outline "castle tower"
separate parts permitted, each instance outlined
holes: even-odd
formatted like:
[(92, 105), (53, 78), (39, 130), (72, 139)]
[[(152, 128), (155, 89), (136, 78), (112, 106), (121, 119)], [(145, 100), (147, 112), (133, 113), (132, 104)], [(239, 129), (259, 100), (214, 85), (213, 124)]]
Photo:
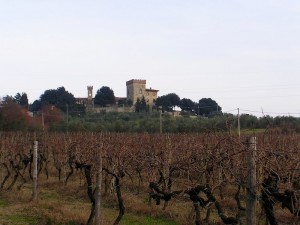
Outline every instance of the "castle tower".
[(92, 106), (93, 102), (93, 86), (87, 86), (88, 94), (87, 102), (87, 106)]
[(156, 100), (157, 98), (158, 90), (150, 88), (151, 89), (146, 88), (146, 80), (133, 79), (126, 82), (127, 90), (127, 100), (131, 100), (134, 106), (137, 101), (138, 97), (141, 100), (144, 96), (147, 105), (151, 106), (155, 105)]
[(142, 99), (143, 96), (145, 96), (146, 90), (146, 80), (134, 79), (133, 79), (126, 82), (127, 92), (127, 99), (132, 101), (133, 105), (135, 104), (138, 98), (141, 99)]

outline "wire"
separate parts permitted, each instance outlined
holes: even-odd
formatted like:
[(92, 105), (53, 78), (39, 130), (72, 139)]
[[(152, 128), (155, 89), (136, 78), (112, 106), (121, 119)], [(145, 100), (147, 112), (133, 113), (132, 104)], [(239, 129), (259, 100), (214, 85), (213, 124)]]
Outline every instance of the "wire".
[(278, 112), (272, 112), (260, 111), (250, 110), (244, 109), (240, 109), (240, 111), (251, 112), (255, 113), (268, 114), (280, 114), (295, 115), (300, 115), (300, 113), (292, 113), (286, 112), (288, 113)]
[(235, 111), (237, 111), (237, 109), (231, 109), (233, 110), (222, 111), (223, 113), (227, 113)]

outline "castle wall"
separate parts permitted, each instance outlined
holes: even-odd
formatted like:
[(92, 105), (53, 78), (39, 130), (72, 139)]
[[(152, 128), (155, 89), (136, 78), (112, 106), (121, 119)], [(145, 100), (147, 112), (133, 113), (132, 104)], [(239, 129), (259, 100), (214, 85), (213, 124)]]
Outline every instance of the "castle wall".
[(110, 112), (133, 112), (134, 110), (134, 108), (133, 107), (123, 106), (125, 107), (120, 107), (116, 105), (117, 106), (101, 107), (96, 107), (88, 108), (87, 111), (89, 113), (93, 113)]

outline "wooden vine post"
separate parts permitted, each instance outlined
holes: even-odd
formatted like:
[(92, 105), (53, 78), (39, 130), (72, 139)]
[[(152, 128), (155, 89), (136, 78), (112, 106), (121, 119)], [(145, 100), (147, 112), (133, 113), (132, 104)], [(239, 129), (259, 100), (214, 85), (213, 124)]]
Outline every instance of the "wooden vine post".
[(37, 154), (38, 150), (38, 141), (36, 141), (36, 135), (34, 135), (34, 139), (33, 152), (33, 173), (32, 175), (33, 179), (32, 196), (33, 201), (37, 201), (38, 197), (37, 192), (37, 164), (38, 152)]
[(197, 202), (192, 203), (194, 204), (195, 216), (195, 225), (201, 225), (201, 221), (200, 210), (200, 204), (201, 203)]
[[(1, 165), (4, 161), (4, 157), (3, 150), (4, 148), (2, 144), (0, 147), (0, 154), (1, 160), (0, 158), (1, 162), (0, 161)], [(3, 171), (1, 168), (0, 173), (0, 180), (2, 183), (3, 179)], [(0, 185), (1, 187), (1, 183)]]
[(251, 138), (247, 138), (247, 155), (246, 153), (247, 159), (247, 180), (246, 191), (247, 189), (246, 198), (246, 225), (256, 225), (256, 173), (256, 137), (249, 137)]
[(102, 163), (101, 152), (99, 152), (103, 149), (100, 149), (98, 154), (97, 163), (96, 183), (95, 198), (95, 225), (101, 225), (101, 192), (102, 174)]

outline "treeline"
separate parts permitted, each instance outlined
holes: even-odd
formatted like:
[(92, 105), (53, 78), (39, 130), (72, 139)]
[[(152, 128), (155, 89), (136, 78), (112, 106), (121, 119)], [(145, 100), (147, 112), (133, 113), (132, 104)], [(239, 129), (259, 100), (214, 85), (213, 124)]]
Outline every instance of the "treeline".
[[(139, 133), (143, 132), (156, 133), (161, 131), (164, 133), (182, 133), (205, 132), (211, 131), (218, 132), (237, 132), (238, 122), (237, 115), (231, 114), (221, 113), (208, 117), (197, 116), (184, 112), (177, 114), (174, 112), (163, 112), (158, 111), (134, 113), (116, 112), (85, 113), (85, 111), (70, 107), (67, 112), (63, 112), (54, 106), (48, 105), (44, 106), (39, 112), (30, 113), (23, 107), (13, 102), (9, 102), (2, 105), (0, 109), (0, 131), (28, 131), (39, 130), (60, 131), (64, 132), (71, 131), (114, 132), (135, 132)], [(272, 116), (258, 117), (247, 114), (241, 114), (239, 120), (241, 130), (253, 131), (269, 129), (276, 129), (280, 132), (285, 133), (300, 133), (300, 118), (285, 116), (270, 117)]]
[[(135, 132), (140, 133), (142, 132), (157, 133), (161, 131), (164, 133), (189, 133), (198, 132), (202, 133), (207, 132), (237, 132), (238, 122), (237, 116), (232, 114), (220, 114), (209, 118), (205, 117), (182, 115), (176, 116), (172, 113), (162, 113), (158, 112), (146, 113), (104, 113), (93, 114), (89, 114), (79, 117), (73, 117), (58, 123), (54, 123), (49, 126), (49, 131), (81, 131), (104, 132)], [(240, 127), (243, 131), (256, 132), (262, 131), (266, 129), (275, 129), (282, 133), (300, 133), (300, 118), (282, 116), (280, 117), (272, 117), (268, 116), (259, 118), (255, 116), (246, 114), (242, 114), (240, 117)]]
[[(207, 131), (237, 132), (238, 122), (237, 116), (232, 114), (222, 114), (209, 118), (194, 116), (175, 116), (171, 113), (161, 113), (157, 112), (147, 113), (118, 113), (114, 112), (106, 113), (89, 114), (74, 116), (63, 114), (55, 108), (44, 108), (43, 115), (35, 115), (32, 117), (16, 105), (8, 105), (1, 109), (0, 118), (0, 131), (33, 130), (43, 130), (47, 129), (50, 131), (82, 131), (105, 132), (141, 132), (158, 133), (161, 129), (163, 133), (176, 133), (209, 132)], [(243, 113), (240, 117), (240, 126), (242, 130), (256, 131), (258, 129), (276, 129), (281, 132), (286, 133), (300, 133), (300, 119), (295, 117), (288, 116), (274, 117), (257, 117)]]
[[(145, 99), (141, 99), (133, 106), (132, 103), (125, 99), (120, 99), (116, 102), (113, 90), (106, 86), (102, 86), (97, 92), (94, 99), (94, 104), (103, 107), (116, 104), (122, 106), (134, 107), (136, 113), (118, 113), (114, 112), (90, 113), (86, 113), (85, 106), (77, 103), (73, 94), (69, 92), (63, 87), (47, 90), (32, 104), (28, 104), (27, 93), (18, 93), (14, 96), (7, 96), (3, 98), (0, 104), (0, 131), (33, 130), (72, 131), (114, 132), (148, 132), (152, 133), (159, 132), (180, 133), (216, 131), (236, 131), (238, 124), (238, 120), (236, 115), (226, 113), (222, 113), (222, 109), (217, 102), (210, 98), (203, 98), (196, 102), (186, 98), (181, 99), (177, 94), (172, 93), (158, 97), (153, 108), (150, 109), (146, 104)], [(300, 132), (300, 119), (295, 117), (287, 116), (272, 117), (270, 116), (258, 117), (247, 114), (242, 114), (239, 120), (241, 129), (255, 130), (258, 129), (277, 129), (284, 133)], [(180, 116), (175, 111), (176, 106), (181, 109)]]
[[(175, 93), (170, 93), (159, 97), (155, 100), (155, 104), (150, 106), (146, 102), (145, 95), (140, 99), (138, 98), (134, 105), (131, 99), (115, 97), (114, 92), (112, 89), (106, 86), (102, 86), (96, 93), (95, 96), (89, 96), (92, 98), (92, 102), (88, 102), (95, 107), (104, 107), (117, 105), (120, 106), (132, 107), (133, 111), (138, 112), (147, 112), (155, 110), (159, 110), (163, 112), (174, 112), (176, 107), (180, 108), (185, 114), (193, 115), (210, 116), (220, 113), (222, 109), (215, 100), (208, 98), (201, 98), (197, 103), (187, 98), (181, 98)], [(84, 111), (87, 104), (86, 99), (82, 98), (75, 98), (73, 94), (68, 91), (63, 87), (59, 87), (56, 89), (51, 89), (45, 90), (43, 94), (31, 104), (28, 103), (27, 93), (18, 93), (14, 96), (5, 96), (1, 101), (0, 97), (0, 105), (12, 102), (21, 106), (31, 112), (39, 113), (46, 107), (50, 105), (60, 110), (65, 113), (70, 112), (70, 113), (78, 111)]]

